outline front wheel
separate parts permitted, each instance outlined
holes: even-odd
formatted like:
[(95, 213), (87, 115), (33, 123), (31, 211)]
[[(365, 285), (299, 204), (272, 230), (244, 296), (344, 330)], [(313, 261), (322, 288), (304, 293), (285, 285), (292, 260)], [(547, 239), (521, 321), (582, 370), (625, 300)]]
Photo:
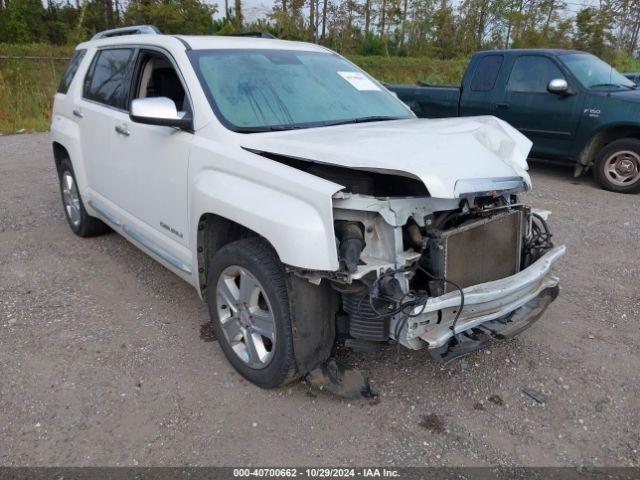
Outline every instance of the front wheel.
[(296, 361), (293, 347), (291, 319), (286, 281), (286, 273), (273, 248), (261, 238), (251, 238), (231, 243), (223, 247), (213, 256), (208, 266), (206, 297), (214, 332), (227, 359), (242, 376), (262, 388), (274, 388), (288, 383), (297, 377)]
[(597, 181), (604, 189), (616, 192), (625, 193), (635, 193), (640, 191), (640, 140), (636, 139), (629, 138), (617, 140), (607, 145), (598, 152), (594, 165), (594, 176)]

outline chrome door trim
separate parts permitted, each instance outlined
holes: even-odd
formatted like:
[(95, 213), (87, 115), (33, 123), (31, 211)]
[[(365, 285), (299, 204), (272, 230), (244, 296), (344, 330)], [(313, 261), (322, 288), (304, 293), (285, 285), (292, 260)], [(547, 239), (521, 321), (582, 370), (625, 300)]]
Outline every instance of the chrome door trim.
[(93, 200), (89, 200), (89, 205), (97, 212), (109, 222), (114, 225), (118, 227), (122, 227), (122, 223), (113, 215), (109, 212), (103, 207), (96, 204)]
[(150, 251), (169, 263), (176, 268), (188, 274), (192, 273), (190, 268), (179, 259), (175, 257), (157, 244), (144, 236), (136, 230), (124, 224), (123, 230), (127, 235)]

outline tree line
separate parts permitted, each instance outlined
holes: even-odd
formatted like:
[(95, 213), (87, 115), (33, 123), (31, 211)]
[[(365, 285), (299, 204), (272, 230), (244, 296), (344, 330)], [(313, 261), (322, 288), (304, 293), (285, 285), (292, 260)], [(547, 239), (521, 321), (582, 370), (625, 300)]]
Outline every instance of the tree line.
[(35, 43), (74, 44), (86, 39), (98, 31), (130, 24), (153, 24), (166, 33), (223, 34), (252, 31), (267, 31), (280, 38), (317, 42), (340, 52), (364, 55), (413, 56), (431, 56), (444, 59), (465, 56), (476, 50), (491, 48), (578, 48), (608, 58), (618, 55), (638, 57), (640, 45), (640, 0), (600, 0), (594, 7), (586, 0), (288, 0), (277, 0), (272, 10), (257, 19), (245, 20), (241, 0), (224, 0), (224, 4), (216, 5), (200, 0), (49, 0), (0, 0), (0, 43)]

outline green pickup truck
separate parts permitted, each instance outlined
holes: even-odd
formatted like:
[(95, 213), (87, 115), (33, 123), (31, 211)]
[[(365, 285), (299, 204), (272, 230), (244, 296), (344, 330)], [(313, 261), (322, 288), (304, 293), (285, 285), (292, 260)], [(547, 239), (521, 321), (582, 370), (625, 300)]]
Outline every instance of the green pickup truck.
[(574, 162), (577, 176), (592, 168), (596, 179), (603, 188), (618, 192), (632, 193), (640, 191), (640, 89), (636, 89), (635, 83), (595, 56), (585, 52), (564, 50), (533, 50), (516, 49), (478, 52), (472, 59), (463, 78), (461, 87), (420, 86), (389, 86), (419, 117), (435, 118), (460, 116), (493, 115), (507, 121), (533, 141), (532, 158)]

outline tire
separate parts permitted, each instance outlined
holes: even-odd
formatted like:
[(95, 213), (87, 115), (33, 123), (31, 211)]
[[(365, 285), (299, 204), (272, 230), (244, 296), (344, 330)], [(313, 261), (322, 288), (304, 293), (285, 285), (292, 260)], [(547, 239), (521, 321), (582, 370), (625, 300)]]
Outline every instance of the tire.
[(72, 231), (77, 235), (84, 238), (99, 235), (108, 231), (109, 227), (100, 220), (89, 215), (86, 210), (78, 189), (75, 175), (70, 160), (66, 158), (61, 161), (58, 173), (62, 201), (67, 221)]
[(597, 155), (594, 164), (594, 177), (601, 187), (607, 190), (622, 193), (636, 193), (640, 191), (640, 140), (631, 138), (625, 138), (613, 142), (607, 145), (600, 150)]
[(238, 372), (249, 381), (262, 388), (275, 388), (286, 384), (298, 378), (292, 336), (292, 326), (286, 282), (286, 272), (272, 247), (261, 238), (249, 238), (230, 243), (220, 249), (209, 262), (207, 277), (206, 300), (209, 307), (213, 330), (227, 359)]

